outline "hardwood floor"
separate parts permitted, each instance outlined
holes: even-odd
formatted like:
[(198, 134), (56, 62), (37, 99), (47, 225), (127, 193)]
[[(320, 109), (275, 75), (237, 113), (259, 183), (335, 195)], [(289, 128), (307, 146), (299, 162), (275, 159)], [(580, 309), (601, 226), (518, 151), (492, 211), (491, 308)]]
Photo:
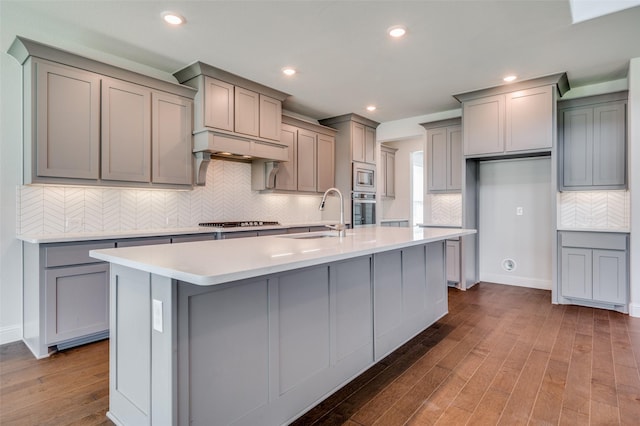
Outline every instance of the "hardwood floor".
[[(462, 424), (479, 425), (571, 425), (640, 424), (640, 319), (609, 311), (572, 306), (551, 305), (548, 291), (482, 283), (468, 291), (449, 290), (449, 306), (450, 314), (358, 377), (296, 421), (294, 425), (458, 425)], [(21, 342), (0, 346), (0, 425), (112, 425), (105, 415), (108, 405), (108, 343), (104, 341), (58, 353), (45, 360), (36, 361)]]

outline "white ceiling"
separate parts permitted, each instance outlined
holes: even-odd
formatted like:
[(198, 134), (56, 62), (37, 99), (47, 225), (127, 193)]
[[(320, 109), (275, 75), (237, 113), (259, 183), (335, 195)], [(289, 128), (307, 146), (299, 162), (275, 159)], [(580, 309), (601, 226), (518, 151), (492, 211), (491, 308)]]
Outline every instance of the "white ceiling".
[[(61, 1), (1, 0), (0, 5), (2, 49), (6, 51), (16, 34), (107, 62), (163, 78), (194, 61), (201, 61), (290, 94), (285, 108), (317, 119), (353, 112), (381, 122), (444, 111), (460, 107), (450, 95), (501, 84), (503, 75), (513, 73), (524, 79), (566, 71), (572, 88), (626, 77), (629, 58), (640, 57), (640, 6), (573, 25), (568, 0), (428, 1), (137, 1)], [(171, 28), (160, 20), (164, 10), (175, 10), (186, 17), (187, 24), (179, 28)], [(395, 24), (406, 24), (409, 33), (403, 40), (390, 40), (385, 30)], [(294, 78), (285, 78), (280, 71), (286, 64), (296, 67), (300, 71)], [(364, 109), (367, 104), (376, 104), (379, 109), (371, 114)]]

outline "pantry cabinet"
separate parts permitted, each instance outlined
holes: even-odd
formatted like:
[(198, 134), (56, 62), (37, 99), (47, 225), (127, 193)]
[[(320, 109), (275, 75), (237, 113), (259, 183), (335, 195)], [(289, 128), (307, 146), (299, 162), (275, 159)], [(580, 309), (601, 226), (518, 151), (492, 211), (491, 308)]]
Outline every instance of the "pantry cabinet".
[(427, 191), (430, 193), (454, 193), (461, 191), (462, 165), (463, 161), (462, 154), (462, 131), (459, 119), (452, 119), (429, 123), (421, 123), (427, 130)]
[(627, 164), (626, 117), (627, 91), (618, 93), (563, 102), (559, 104), (560, 179), (560, 190), (615, 189), (627, 189)]
[(559, 232), (559, 248), (560, 284), (561, 296), (570, 303), (613, 309), (627, 312), (628, 294), (628, 234), (616, 233), (574, 232)]
[[(33, 61), (33, 86), (27, 85), (29, 75), (25, 75), (25, 96), (29, 102), (29, 92), (34, 91), (33, 115), (25, 108), (25, 170), (27, 182), (46, 182), (48, 177), (97, 180), (99, 175), (100, 141), (100, 76), (93, 73), (43, 60)], [(26, 138), (33, 136), (33, 147)], [(26, 66), (25, 73), (30, 74), (31, 68)], [(32, 174), (27, 172), (33, 170)]]

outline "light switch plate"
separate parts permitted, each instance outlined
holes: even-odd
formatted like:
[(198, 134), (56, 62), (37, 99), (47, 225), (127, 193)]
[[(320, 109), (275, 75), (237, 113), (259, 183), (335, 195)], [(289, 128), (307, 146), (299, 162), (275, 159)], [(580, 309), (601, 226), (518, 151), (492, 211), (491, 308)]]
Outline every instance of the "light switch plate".
[(522, 216), (523, 214), (523, 207), (517, 207), (516, 210), (516, 215), (518, 216)]
[(163, 323), (162, 319), (163, 315), (163, 303), (159, 300), (153, 299), (152, 309), (153, 311), (153, 329), (159, 332), (163, 333)]

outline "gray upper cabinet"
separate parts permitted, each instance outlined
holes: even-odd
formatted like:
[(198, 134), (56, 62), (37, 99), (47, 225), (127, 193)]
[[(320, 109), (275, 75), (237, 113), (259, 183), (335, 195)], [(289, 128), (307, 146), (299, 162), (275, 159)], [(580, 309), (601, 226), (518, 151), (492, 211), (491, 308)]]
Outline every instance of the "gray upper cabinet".
[(381, 146), (380, 166), (378, 170), (380, 173), (380, 181), (382, 185), (380, 192), (382, 197), (395, 198), (395, 160), (397, 149), (382, 145)]
[(102, 168), (101, 175), (102, 179), (133, 182), (149, 182), (151, 177), (151, 92), (148, 88), (133, 84), (105, 78), (102, 83), (102, 142), (101, 147)]
[(317, 138), (317, 192), (323, 192), (334, 186), (335, 176), (335, 136), (318, 133)]
[(462, 164), (462, 130), (459, 119), (452, 119), (435, 122), (422, 124), (427, 130), (427, 191), (430, 193), (439, 193), (458, 192), (461, 190)]
[(626, 92), (580, 99), (560, 103), (559, 116), (560, 163), (561, 177), (560, 190), (611, 189), (625, 189), (627, 185), (626, 172)]
[[(335, 130), (321, 125), (286, 115), (282, 115), (280, 143), (288, 147), (288, 161), (279, 163), (279, 168), (275, 180), (275, 191), (323, 192), (327, 189), (334, 186), (335, 178)], [(264, 179), (257, 179), (265, 175), (264, 162), (254, 162), (252, 168), (252, 190), (266, 190)]]
[[(63, 51), (22, 38), (18, 36), (8, 51), (23, 65), (24, 119), (24, 183), (42, 183), (152, 187), (186, 186), (191, 184), (192, 140), (192, 101), (196, 93), (192, 88), (149, 77)], [(168, 165), (166, 156), (175, 156)]]
[[(35, 116), (33, 121), (35, 137), (35, 151), (33, 158), (36, 163), (34, 176), (27, 176), (27, 183), (32, 179), (37, 182), (39, 177), (48, 177), (82, 179), (99, 179), (100, 121), (100, 75), (66, 66), (39, 60), (34, 62), (35, 76)], [(25, 138), (33, 131), (25, 116)], [(25, 97), (33, 89), (25, 84)], [(26, 144), (27, 154), (31, 147)], [(32, 159), (26, 158), (27, 163)]]
[(204, 76), (204, 109), (203, 122), (204, 126), (230, 131), (234, 131), (235, 100), (234, 89), (233, 85), (210, 77)]
[(162, 92), (152, 92), (152, 99), (152, 182), (156, 183), (186, 185), (191, 185), (193, 177), (193, 168), (191, 135), (193, 103), (190, 99)]
[[(298, 129), (292, 125), (282, 124), (281, 129), (281, 137), (280, 141), (287, 146), (289, 155), (288, 160), (279, 164), (279, 170), (276, 176), (275, 187), (277, 190), (296, 191), (298, 187), (297, 180), (297, 171), (298, 167), (297, 154)], [(252, 173), (261, 173), (261, 168), (259, 164), (256, 171), (252, 171)]]
[(317, 178), (316, 169), (317, 165), (316, 138), (316, 134), (312, 132), (302, 129), (298, 129), (298, 136), (297, 160), (298, 166), (298, 191), (311, 191), (315, 192), (317, 188)]
[(351, 125), (352, 157), (352, 161), (371, 163), (375, 164), (375, 129), (357, 122), (352, 122)]
[(463, 105), (464, 128), (463, 132), (464, 136), (464, 155), (469, 156), (481, 154), (495, 154), (504, 152), (504, 129), (505, 113), (504, 104), (505, 100), (504, 95), (498, 95), (466, 102)]
[(553, 139), (553, 86), (545, 86), (473, 100), (463, 104), (464, 146), (464, 154), (467, 156), (538, 150), (551, 148)]
[(260, 124), (259, 120), (260, 114), (260, 103), (259, 94), (255, 92), (239, 87), (235, 87), (234, 116), (234, 128), (236, 133), (252, 136), (259, 136), (259, 130)]
[(276, 99), (260, 94), (259, 97), (259, 136), (262, 138), (274, 140), (280, 140), (282, 109), (282, 102)]
[(557, 94), (561, 96), (570, 88), (565, 72), (520, 82), (462, 94), (454, 95), (462, 104), (463, 148), (463, 156), (472, 157), (505, 156), (550, 151), (554, 144), (555, 134), (554, 126)]

